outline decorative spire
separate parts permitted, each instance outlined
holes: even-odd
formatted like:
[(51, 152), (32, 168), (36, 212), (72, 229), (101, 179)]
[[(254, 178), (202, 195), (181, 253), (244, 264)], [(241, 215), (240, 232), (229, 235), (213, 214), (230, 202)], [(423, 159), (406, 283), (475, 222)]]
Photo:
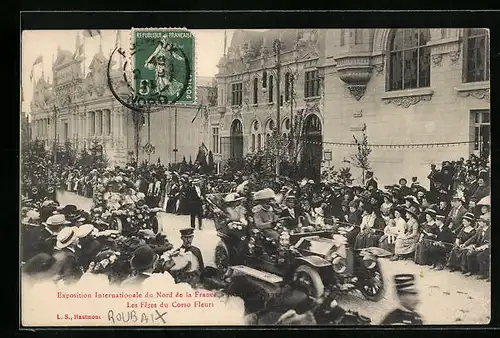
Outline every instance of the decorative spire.
[(76, 52), (81, 45), (81, 42), (79, 30), (77, 33), (75, 45), (75, 50)]
[(103, 55), (102, 46), (102, 34), (100, 34), (99, 37), (100, 37), (99, 42), (99, 54)]

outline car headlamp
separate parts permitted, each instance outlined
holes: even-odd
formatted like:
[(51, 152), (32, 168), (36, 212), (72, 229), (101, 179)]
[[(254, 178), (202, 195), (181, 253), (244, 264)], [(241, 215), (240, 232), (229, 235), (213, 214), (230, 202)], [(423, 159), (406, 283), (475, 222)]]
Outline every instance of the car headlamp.
[(375, 268), (377, 264), (376, 260), (371, 257), (367, 255), (363, 257), (363, 262), (365, 266), (367, 269), (371, 269)]
[(340, 256), (337, 256), (333, 258), (332, 262), (332, 266), (333, 268), (336, 273), (341, 273), (345, 272), (346, 268), (346, 261), (344, 258)]

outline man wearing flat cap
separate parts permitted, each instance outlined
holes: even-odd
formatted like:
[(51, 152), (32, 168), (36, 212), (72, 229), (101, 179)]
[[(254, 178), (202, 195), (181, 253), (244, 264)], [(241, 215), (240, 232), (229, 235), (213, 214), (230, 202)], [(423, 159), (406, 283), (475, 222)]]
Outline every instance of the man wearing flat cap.
[(415, 310), (419, 303), (418, 292), (415, 286), (415, 277), (411, 274), (399, 274), (394, 276), (394, 280), (399, 301), (400, 307), (392, 311), (382, 320), (381, 325), (423, 325), (423, 322), (419, 314)]
[(191, 245), (194, 238), (194, 228), (187, 228), (179, 230), (181, 234), (181, 239), (183, 243), (179, 248), (174, 251), (182, 253), (189, 252), (196, 258), (197, 262), (191, 262), (191, 265), (190, 272), (182, 272), (180, 276), (178, 276), (180, 280), (186, 281), (192, 285), (198, 284), (200, 280), (201, 274), (204, 270), (204, 262), (203, 257), (201, 251), (198, 247)]

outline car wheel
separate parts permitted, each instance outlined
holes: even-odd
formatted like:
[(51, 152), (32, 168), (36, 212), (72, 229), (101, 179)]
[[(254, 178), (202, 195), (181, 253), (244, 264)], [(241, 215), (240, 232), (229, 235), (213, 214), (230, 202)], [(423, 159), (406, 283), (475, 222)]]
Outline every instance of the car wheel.
[(364, 277), (360, 278), (358, 283), (359, 289), (362, 294), (367, 300), (374, 301), (379, 301), (383, 296), (385, 292), (383, 276), (380, 267), (379, 262), (377, 262), (375, 267), (371, 269), (367, 269)]
[(229, 251), (225, 243), (221, 241), (217, 245), (215, 249), (215, 264), (217, 269), (221, 275), (222, 276), (226, 273), (229, 267), (230, 256), (229, 255)]
[(160, 228), (159, 223), (158, 216), (154, 216), (151, 220), (151, 228), (155, 235), (159, 233), (160, 232)]
[(120, 234), (121, 232), (122, 234), (123, 226), (121, 219), (118, 217), (114, 217), (110, 224), (110, 229), (113, 230), (118, 230)]
[(293, 280), (294, 286), (308, 294), (309, 297), (318, 298), (324, 295), (324, 285), (320, 276), (317, 270), (307, 265), (300, 265), (295, 271), (293, 276)]

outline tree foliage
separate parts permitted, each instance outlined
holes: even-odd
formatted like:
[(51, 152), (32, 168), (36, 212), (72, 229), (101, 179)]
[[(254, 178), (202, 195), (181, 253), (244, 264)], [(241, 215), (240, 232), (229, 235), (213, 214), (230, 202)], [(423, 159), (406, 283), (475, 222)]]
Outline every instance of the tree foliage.
[(365, 183), (365, 172), (371, 169), (371, 165), (369, 160), (369, 156), (372, 150), (369, 146), (368, 139), (366, 131), (367, 129), (366, 124), (364, 124), (362, 130), (362, 135), (360, 141), (354, 134), (353, 137), (354, 141), (357, 147), (357, 153), (351, 155), (351, 161), (349, 162), (352, 166), (361, 170), (362, 174), (362, 183)]
[(345, 185), (351, 185), (353, 182), (352, 175), (349, 167), (342, 167), (337, 170), (334, 166), (324, 166), (322, 171), (321, 176), (322, 181), (327, 181), (335, 183), (341, 183)]

